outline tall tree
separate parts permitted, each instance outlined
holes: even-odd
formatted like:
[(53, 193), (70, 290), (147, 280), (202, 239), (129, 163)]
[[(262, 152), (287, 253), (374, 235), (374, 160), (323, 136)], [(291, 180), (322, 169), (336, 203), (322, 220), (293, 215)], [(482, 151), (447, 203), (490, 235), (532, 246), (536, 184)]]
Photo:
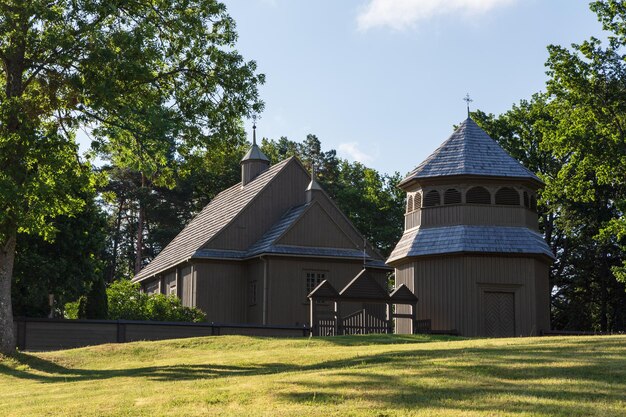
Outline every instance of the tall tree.
[(261, 109), (256, 86), (264, 79), (256, 73), (255, 63), (245, 61), (233, 48), (236, 40), (235, 23), (228, 15), (224, 5), (214, 0), (138, 0), (133, 2), (110, 0), (6, 0), (0, 6), (0, 213), (0, 352), (11, 353), (15, 346), (11, 302), (11, 281), (17, 231), (52, 237), (54, 230), (53, 217), (76, 213), (84, 204), (72, 196), (68, 183), (82, 168), (76, 154), (74, 131), (81, 126), (87, 126), (93, 132), (96, 151), (111, 154), (111, 158), (146, 175), (170, 183), (171, 159), (200, 147), (209, 149), (215, 141), (222, 141), (241, 130), (240, 117)]
[[(609, 32), (608, 41), (604, 44), (598, 39), (593, 37), (579, 44), (574, 44), (571, 49), (553, 45), (549, 46), (548, 73), (550, 77), (547, 90), (567, 109), (556, 133), (549, 140), (549, 147), (556, 155), (567, 155), (567, 160), (559, 174), (559, 184), (568, 196), (580, 202), (597, 202), (597, 187), (608, 187), (610, 194), (607, 202), (613, 215), (599, 227), (598, 239), (626, 244), (626, 222), (624, 215), (626, 208), (626, 99), (626, 56), (623, 51), (626, 46), (626, 3), (621, 0), (593, 1), (590, 7), (597, 15), (604, 29)], [(623, 267), (612, 266), (612, 272), (619, 279), (626, 283), (626, 262)]]
[(545, 181), (546, 187), (539, 191), (538, 211), (540, 228), (557, 258), (550, 271), (550, 282), (552, 301), (552, 325), (557, 329), (618, 331), (626, 328), (626, 294), (623, 287), (610, 272), (612, 266), (617, 266), (624, 255), (616, 243), (596, 239), (599, 232), (616, 213), (610, 201), (613, 191), (611, 187), (599, 185), (591, 176), (594, 198), (589, 201), (580, 201), (571, 197), (565, 188), (568, 184), (561, 178), (563, 166), (569, 162), (569, 154), (555, 154), (549, 149), (551, 141), (560, 130), (562, 121), (569, 118), (569, 110), (557, 99), (544, 94), (536, 94), (529, 100), (523, 100), (501, 116), (487, 115), (479, 111), (472, 114), (473, 118), (512, 155)]

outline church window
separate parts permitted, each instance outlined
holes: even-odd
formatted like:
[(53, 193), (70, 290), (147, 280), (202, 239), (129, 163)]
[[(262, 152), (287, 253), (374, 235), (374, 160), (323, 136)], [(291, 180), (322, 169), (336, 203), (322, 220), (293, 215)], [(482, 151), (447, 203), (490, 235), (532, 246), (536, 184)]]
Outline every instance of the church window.
[(495, 200), (496, 204), (501, 205), (520, 205), (520, 198), (519, 194), (515, 189), (508, 187), (501, 187), (496, 193)]
[(421, 195), (419, 192), (415, 194), (414, 199), (414, 210), (419, 210), (417, 209), (421, 208)]
[(430, 190), (426, 195), (424, 199), (424, 207), (429, 207), (436, 206), (440, 205), (440, 197), (439, 192), (435, 190)]
[(252, 306), (257, 304), (257, 281), (252, 281), (248, 283), (248, 303), (251, 307)]
[(444, 196), (444, 205), (455, 204), (460, 204), (461, 202), (461, 194), (458, 190), (454, 189), (449, 189), (445, 191)]
[(326, 279), (326, 273), (321, 271), (305, 271), (306, 279), (306, 295), (310, 294), (320, 283)]
[(472, 188), (467, 191), (466, 196), (466, 200), (467, 204), (491, 204), (491, 195), (489, 191), (483, 187), (478, 186)]
[(414, 208), (413, 207), (413, 197), (410, 193), (407, 197), (407, 210), (406, 212), (408, 213), (412, 212)]

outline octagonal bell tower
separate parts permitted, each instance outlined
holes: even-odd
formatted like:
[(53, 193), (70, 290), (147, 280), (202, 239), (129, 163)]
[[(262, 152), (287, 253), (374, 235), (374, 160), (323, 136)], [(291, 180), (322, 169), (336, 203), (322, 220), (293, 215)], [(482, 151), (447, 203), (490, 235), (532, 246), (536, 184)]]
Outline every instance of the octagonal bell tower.
[[(513, 158), (481, 129), (472, 119), (468, 117), (439, 148), (408, 175), (399, 185), (407, 193), (404, 234), (386, 262), (395, 268), (396, 285), (405, 284), (419, 297), (417, 320), (430, 320), (432, 330), (457, 330), (461, 335), (500, 337), (538, 334), (550, 328), (548, 271), (554, 256), (538, 230), (537, 191), (543, 185), (542, 181)], [(396, 332), (405, 333), (410, 329), (408, 319), (397, 319)]]

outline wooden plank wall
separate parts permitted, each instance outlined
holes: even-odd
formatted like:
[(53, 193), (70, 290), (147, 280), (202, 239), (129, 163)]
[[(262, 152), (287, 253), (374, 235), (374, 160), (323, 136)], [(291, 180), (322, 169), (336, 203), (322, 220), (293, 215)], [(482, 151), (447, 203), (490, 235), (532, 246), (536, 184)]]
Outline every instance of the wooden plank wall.
[(182, 288), (178, 290), (183, 305), (189, 307), (195, 306), (195, 301), (193, 297), (193, 292), (194, 280), (193, 273), (191, 265), (189, 265), (180, 269), (180, 284), (182, 284)]
[(428, 207), (416, 212), (410, 213), (405, 217), (405, 225), (407, 229), (418, 226), (425, 227), (431, 227), (461, 225), (516, 226), (523, 227), (527, 227), (533, 230), (538, 230), (538, 217), (536, 212), (523, 207), (502, 206), (488, 205), (450, 205), (448, 206)]
[[(263, 316), (263, 288), (264, 266), (264, 261), (256, 260), (252, 260), (247, 263), (245, 276), (246, 290), (245, 288), (246, 296), (245, 302), (246, 318), (245, 322), (255, 324), (262, 324)], [(253, 304), (248, 298), (247, 294), (248, 288), (255, 281), (256, 289), (256, 299)]]
[[(358, 261), (345, 261), (302, 258), (272, 258), (270, 262), (269, 297), (268, 301), (269, 307), (269, 323), (285, 325), (301, 325), (309, 322), (309, 302), (307, 298), (305, 274), (307, 270), (314, 271), (321, 271), (326, 274), (326, 278), (338, 291), (344, 288), (363, 268), (362, 263)], [(341, 303), (342, 315), (346, 315), (363, 308), (363, 303)], [(380, 284), (386, 285), (386, 279), (387, 272), (382, 270), (372, 270)]]
[(295, 225), (285, 233), (278, 243), (288, 245), (319, 247), (362, 249), (362, 244), (359, 246), (344, 232), (330, 215), (324, 210), (320, 204), (313, 205)]
[(204, 263), (194, 263), (196, 274), (196, 306), (206, 313), (208, 321), (232, 323), (246, 323), (246, 310), (245, 306), (246, 290), (244, 283), (245, 264), (240, 263), (212, 262)]
[[(396, 285), (404, 283), (414, 292), (419, 299), (417, 306), (417, 320), (431, 319), (433, 330), (458, 330), (462, 336), (478, 336), (484, 333), (482, 316), (483, 296), (485, 291), (498, 291), (513, 292), (515, 296), (516, 320), (516, 335), (537, 335), (542, 330), (549, 330), (549, 303), (545, 303), (549, 295), (547, 289), (547, 267), (538, 266), (539, 261), (532, 258), (483, 256), (448, 256), (421, 259), (408, 262), (396, 269)], [(397, 318), (396, 327), (399, 333), (409, 332), (408, 320)], [(409, 313), (406, 306), (397, 306), (398, 313)]]
[(304, 327), (239, 325), (235, 324), (190, 323), (124, 321), (42, 319), (29, 319), (19, 318), (15, 321), (17, 333), (18, 347), (21, 351), (46, 351), (73, 348), (110, 343), (120, 343), (145, 340), (150, 341), (216, 335), (239, 335), (262, 336), (297, 337), (308, 336), (308, 328)]

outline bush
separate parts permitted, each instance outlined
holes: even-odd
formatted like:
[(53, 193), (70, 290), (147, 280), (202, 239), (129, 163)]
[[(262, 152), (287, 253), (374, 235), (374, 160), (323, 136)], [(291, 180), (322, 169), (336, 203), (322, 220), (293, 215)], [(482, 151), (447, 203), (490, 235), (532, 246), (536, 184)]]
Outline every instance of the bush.
[(140, 285), (132, 283), (130, 280), (119, 280), (110, 284), (106, 291), (108, 302), (108, 319), (115, 319), (138, 320), (148, 320), (145, 305), (146, 307), (148, 295), (140, 292)]
[(206, 321), (206, 316), (200, 309), (183, 306), (181, 300), (175, 296), (166, 296), (162, 294), (149, 295), (141, 293), (139, 284), (132, 283), (128, 280), (121, 280), (113, 283), (107, 288), (108, 306), (108, 319), (142, 320), (167, 321), (178, 321), (199, 322)]
[(80, 319), (84, 318), (85, 314), (84, 310), (85, 306), (85, 297), (81, 296), (79, 299), (73, 302), (69, 302), (64, 305), (64, 318), (69, 319)]

